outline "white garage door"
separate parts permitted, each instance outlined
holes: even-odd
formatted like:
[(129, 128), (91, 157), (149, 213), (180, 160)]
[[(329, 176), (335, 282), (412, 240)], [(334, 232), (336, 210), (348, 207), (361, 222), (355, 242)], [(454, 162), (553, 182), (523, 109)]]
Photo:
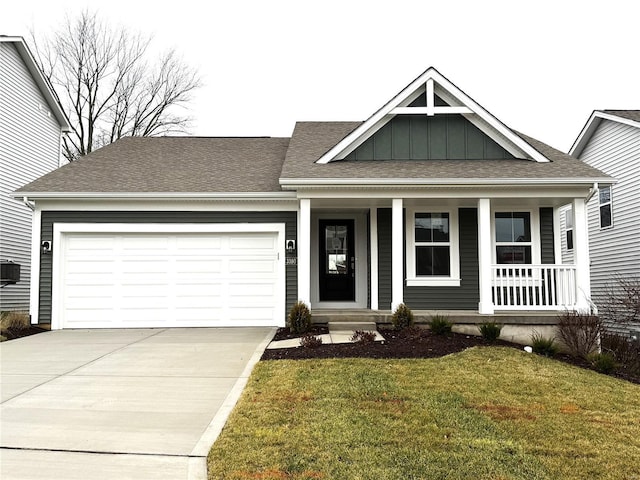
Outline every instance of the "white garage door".
[(60, 318), (54, 322), (54, 328), (177, 327), (184, 326), (248, 326), (281, 325), (284, 321), (284, 269), (279, 266), (279, 234), (274, 232), (158, 233), (94, 233), (69, 232), (60, 234), (62, 252), (59, 275), (53, 275), (60, 280), (57, 311)]

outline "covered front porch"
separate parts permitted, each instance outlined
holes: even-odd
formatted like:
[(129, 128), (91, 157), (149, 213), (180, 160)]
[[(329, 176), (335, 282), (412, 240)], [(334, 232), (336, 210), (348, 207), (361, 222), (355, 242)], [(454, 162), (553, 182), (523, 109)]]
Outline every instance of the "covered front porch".
[[(543, 187), (515, 192), (508, 188), (482, 192), (431, 189), (428, 197), (424, 192), (414, 191), (391, 196), (375, 191), (299, 192), (298, 233), (298, 298), (312, 307), (315, 317), (332, 314), (335, 319), (341, 312), (356, 312), (384, 323), (399, 304), (404, 303), (416, 312), (453, 312), (455, 323), (482, 323), (494, 315), (528, 317), (536, 324), (549, 322), (562, 310), (590, 310), (589, 271), (584, 189)], [(573, 247), (575, 263), (563, 265), (560, 244), (560, 206), (572, 204), (574, 215)]]

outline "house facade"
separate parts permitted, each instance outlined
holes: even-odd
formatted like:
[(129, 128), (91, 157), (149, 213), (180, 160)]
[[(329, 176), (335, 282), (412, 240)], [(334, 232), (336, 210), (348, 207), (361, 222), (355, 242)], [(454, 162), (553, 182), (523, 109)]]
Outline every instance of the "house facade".
[(38, 68), (27, 46), (21, 37), (0, 37), (0, 261), (10, 261), (20, 265), (20, 282), (0, 288), (0, 311), (11, 310), (28, 311), (30, 302), (32, 210), (29, 205), (17, 201), (9, 195), (19, 187), (59, 167), (60, 157), (61, 135), (69, 129), (69, 124), (48, 82)]
[[(598, 169), (616, 179), (615, 183), (599, 186), (598, 193), (589, 200), (587, 207), (587, 217), (589, 234), (591, 287), (593, 300), (599, 306), (604, 305), (619, 278), (640, 281), (640, 243), (637, 239), (640, 234), (640, 110), (603, 110), (594, 111), (577, 138), (569, 153), (585, 163)], [(570, 240), (572, 227), (572, 208), (563, 208), (561, 225), (563, 234), (562, 252), (565, 261), (572, 262), (574, 253)], [(610, 325), (615, 330), (624, 331), (634, 327), (640, 331), (640, 325)]]
[[(590, 308), (590, 294), (586, 202), (597, 186), (611, 184), (611, 178), (580, 161), (507, 127), (440, 73), (431, 67), (363, 122), (298, 122), (290, 138), (206, 138), (178, 137), (122, 139), (15, 191), (35, 202), (38, 245), (48, 242), (39, 254), (39, 289), (33, 291), (31, 308), (39, 312), (34, 321), (53, 324), (51, 328), (171, 326), (284, 325), (287, 308), (300, 299), (316, 311), (351, 310), (390, 312), (403, 302), (414, 310), (467, 312), (487, 317), (497, 313), (553, 312)], [(574, 261), (561, 262), (559, 208), (569, 203), (575, 208)]]

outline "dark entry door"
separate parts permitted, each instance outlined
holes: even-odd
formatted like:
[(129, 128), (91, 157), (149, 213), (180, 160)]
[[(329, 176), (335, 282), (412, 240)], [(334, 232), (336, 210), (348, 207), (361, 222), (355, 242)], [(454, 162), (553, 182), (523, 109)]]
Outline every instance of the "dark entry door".
[(319, 289), (320, 301), (355, 301), (355, 262), (354, 239), (354, 220), (319, 220)]

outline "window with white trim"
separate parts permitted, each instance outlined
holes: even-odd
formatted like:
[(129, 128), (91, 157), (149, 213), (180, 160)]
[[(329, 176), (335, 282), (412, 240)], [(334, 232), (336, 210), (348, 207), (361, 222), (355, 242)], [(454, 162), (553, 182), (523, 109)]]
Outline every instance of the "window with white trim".
[(573, 250), (573, 209), (569, 209), (565, 211), (565, 228), (566, 242), (567, 250)]
[(532, 264), (532, 251), (533, 245), (531, 233), (531, 216), (530, 212), (495, 212), (495, 230), (496, 264)]
[(432, 209), (434, 210), (408, 210), (407, 215), (407, 263), (407, 286), (458, 286), (460, 281), (459, 276), (458, 218), (456, 210)]
[(611, 186), (601, 187), (599, 190), (599, 205), (600, 227), (602, 229), (612, 227), (613, 223), (612, 203), (611, 192)]

